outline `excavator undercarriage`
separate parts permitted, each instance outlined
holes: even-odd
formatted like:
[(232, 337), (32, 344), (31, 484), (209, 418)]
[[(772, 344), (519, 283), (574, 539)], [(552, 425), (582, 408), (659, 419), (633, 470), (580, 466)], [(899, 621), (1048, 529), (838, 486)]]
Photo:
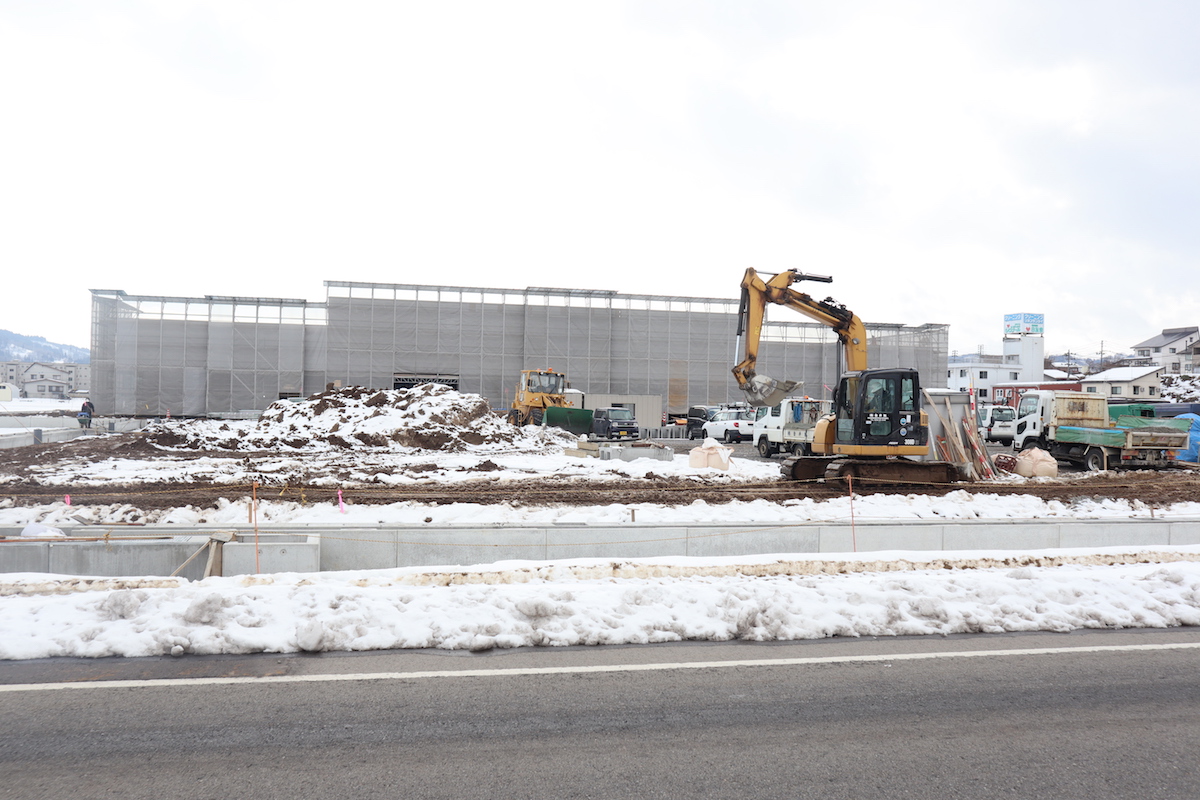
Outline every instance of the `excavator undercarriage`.
[(957, 468), (953, 463), (942, 461), (917, 461), (901, 457), (893, 458), (855, 458), (840, 456), (803, 456), (786, 459), (781, 465), (781, 474), (785, 480), (810, 481), (821, 479), (843, 479), (849, 477), (892, 484), (903, 483), (923, 484), (932, 483), (953, 483), (962, 479)]

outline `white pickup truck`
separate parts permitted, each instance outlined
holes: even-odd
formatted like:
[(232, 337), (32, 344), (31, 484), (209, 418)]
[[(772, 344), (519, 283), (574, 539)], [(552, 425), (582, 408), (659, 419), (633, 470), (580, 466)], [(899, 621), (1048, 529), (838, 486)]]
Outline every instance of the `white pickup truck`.
[(753, 440), (760, 455), (766, 458), (782, 452), (797, 455), (810, 455), (814, 429), (817, 421), (821, 416), (830, 413), (832, 405), (830, 401), (822, 401), (809, 398), (786, 398), (776, 405), (768, 408), (760, 408), (753, 429)]

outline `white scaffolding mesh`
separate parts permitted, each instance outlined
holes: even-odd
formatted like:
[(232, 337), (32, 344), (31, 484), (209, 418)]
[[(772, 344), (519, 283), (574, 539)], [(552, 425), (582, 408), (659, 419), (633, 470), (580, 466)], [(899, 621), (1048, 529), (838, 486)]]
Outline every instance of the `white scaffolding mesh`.
[[(284, 299), (228, 297), (180, 298), (132, 296), (120, 291), (93, 290), (92, 341), (93, 399), (104, 414), (200, 416), (263, 408), (281, 397), (313, 394), (330, 382), (386, 389), (432, 379), (485, 396), (495, 408), (507, 407), (521, 369), (549, 367), (566, 373), (574, 388), (586, 393), (660, 395), (669, 413), (684, 413), (689, 405), (742, 400), (730, 371), (736, 360), (736, 300), (620, 294), (613, 292), (539, 288), (519, 290), (328, 281), (326, 303)], [(821, 324), (775, 320), (765, 325), (759, 355), (760, 371), (776, 378), (803, 381), (802, 392), (820, 397), (841, 373), (841, 349), (832, 332)], [(917, 327), (867, 324), (868, 352), (872, 367), (916, 366), (925, 385), (942, 385), (948, 347), (948, 326), (932, 324)]]

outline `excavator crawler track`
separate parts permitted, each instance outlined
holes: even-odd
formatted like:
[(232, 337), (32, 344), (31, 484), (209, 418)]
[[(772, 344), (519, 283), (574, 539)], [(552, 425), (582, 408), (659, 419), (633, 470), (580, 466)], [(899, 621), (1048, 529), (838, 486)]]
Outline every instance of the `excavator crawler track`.
[(820, 479), (861, 478), (872, 482), (930, 484), (954, 483), (962, 480), (958, 469), (952, 462), (938, 461), (915, 461), (903, 458), (882, 458), (876, 459), (839, 457), (803, 456), (785, 460), (780, 466), (784, 480), (806, 481)]

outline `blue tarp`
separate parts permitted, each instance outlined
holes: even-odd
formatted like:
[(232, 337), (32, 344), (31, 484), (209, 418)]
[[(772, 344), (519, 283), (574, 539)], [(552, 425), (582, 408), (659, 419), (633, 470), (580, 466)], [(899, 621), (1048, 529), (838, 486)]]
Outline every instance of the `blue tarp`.
[(1189, 435), (1189, 445), (1187, 449), (1178, 451), (1176, 456), (1177, 460), (1195, 463), (1200, 462), (1200, 415), (1192, 413), (1185, 413), (1174, 418), (1191, 420), (1191, 425)]

